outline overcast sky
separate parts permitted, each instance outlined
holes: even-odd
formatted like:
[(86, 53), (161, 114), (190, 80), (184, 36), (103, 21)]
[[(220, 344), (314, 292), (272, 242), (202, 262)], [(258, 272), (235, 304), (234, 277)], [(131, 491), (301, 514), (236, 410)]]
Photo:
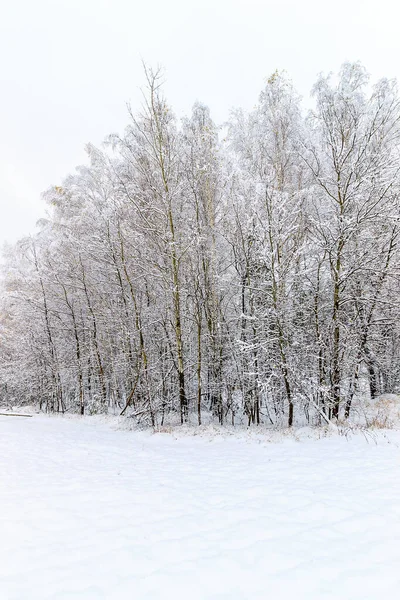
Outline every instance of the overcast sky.
[(166, 94), (178, 115), (188, 114), (194, 101), (199, 100), (209, 105), (215, 120), (221, 123), (235, 106), (252, 108), (267, 77), (276, 69), (286, 69), (301, 95), (307, 96), (318, 72), (337, 71), (344, 60), (361, 60), (375, 79), (384, 76), (400, 78), (400, 37), (397, 32), (400, 13), (396, 0), (337, 0), (328, 3), (316, 0), (153, 0), (3, 0), (0, 5), (0, 245), (34, 231), (36, 220), (46, 212), (39, 194), (51, 185), (59, 184), (64, 176), (85, 160), (84, 146), (88, 141), (99, 144), (108, 133), (122, 130), (127, 122), (126, 101), (135, 108), (140, 106), (140, 88), (143, 84), (142, 59), (152, 66), (163, 65), (167, 74)]

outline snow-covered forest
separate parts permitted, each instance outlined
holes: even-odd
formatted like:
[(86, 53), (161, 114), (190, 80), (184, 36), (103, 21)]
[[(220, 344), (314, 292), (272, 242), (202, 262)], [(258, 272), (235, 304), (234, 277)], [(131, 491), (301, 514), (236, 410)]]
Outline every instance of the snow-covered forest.
[(228, 123), (216, 125), (207, 106), (196, 102), (190, 117), (178, 119), (164, 95), (162, 74), (146, 68), (143, 107), (139, 114), (130, 110), (124, 135), (110, 135), (101, 149), (88, 145), (89, 164), (44, 193), (50, 216), (40, 224), (40, 232), (6, 250), (1, 286), (0, 327), (0, 402), (9, 404), (38, 403), (43, 410), (93, 413), (117, 411), (151, 426), (179, 422), (259, 423), (287, 426), (351, 417), (354, 402), (400, 390), (399, 219), (400, 163), (400, 105), (396, 83), (385, 79), (372, 84), (362, 65), (345, 63), (337, 76), (320, 76), (315, 83), (308, 112), (285, 74), (276, 72), (268, 79), (252, 111), (234, 110)]

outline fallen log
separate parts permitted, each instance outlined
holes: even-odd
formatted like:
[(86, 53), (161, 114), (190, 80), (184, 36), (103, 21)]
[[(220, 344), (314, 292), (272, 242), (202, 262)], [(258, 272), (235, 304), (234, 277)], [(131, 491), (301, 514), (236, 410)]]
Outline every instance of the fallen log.
[(26, 414), (13, 413), (9, 412), (11, 413), (0, 413), (0, 416), (7, 416), (24, 417), (32, 417), (32, 415)]

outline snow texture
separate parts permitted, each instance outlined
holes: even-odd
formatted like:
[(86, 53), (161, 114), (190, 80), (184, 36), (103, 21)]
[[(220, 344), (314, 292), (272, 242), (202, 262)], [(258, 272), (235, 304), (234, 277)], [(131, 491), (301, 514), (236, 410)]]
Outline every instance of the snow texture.
[(230, 600), (259, 599), (356, 600), (399, 599), (400, 590), (400, 468), (399, 432), (381, 434), (376, 443), (354, 435), (349, 441), (340, 436), (269, 443), (267, 437), (185, 436), (117, 431), (88, 419), (74, 420), (36, 416), (30, 419), (0, 417), (0, 600), (114, 600), (151, 599)]

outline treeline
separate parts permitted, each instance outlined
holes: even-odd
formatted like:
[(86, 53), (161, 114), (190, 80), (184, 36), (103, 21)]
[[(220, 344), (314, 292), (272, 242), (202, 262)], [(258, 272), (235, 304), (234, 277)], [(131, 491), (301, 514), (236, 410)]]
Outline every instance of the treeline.
[(398, 260), (400, 157), (400, 105), (395, 82), (384, 79), (371, 87), (365, 70), (358, 64), (345, 64), (337, 78), (320, 76), (313, 89), (313, 109), (305, 116), (291, 81), (277, 72), (270, 77), (253, 112), (236, 111), (222, 129), (213, 124), (208, 107), (195, 103), (191, 117), (178, 121), (163, 95), (160, 74), (147, 70), (146, 100), (140, 114), (129, 113), (129, 123), (123, 136), (111, 135), (101, 150), (88, 146), (89, 163), (44, 194), (52, 216), (40, 224), (40, 232), (8, 250), (4, 269), (0, 329), (0, 401), (11, 403), (37, 403), (47, 411), (105, 412), (111, 407), (146, 424), (210, 420), (285, 425), (349, 417), (354, 400), (400, 389), (400, 321)]

